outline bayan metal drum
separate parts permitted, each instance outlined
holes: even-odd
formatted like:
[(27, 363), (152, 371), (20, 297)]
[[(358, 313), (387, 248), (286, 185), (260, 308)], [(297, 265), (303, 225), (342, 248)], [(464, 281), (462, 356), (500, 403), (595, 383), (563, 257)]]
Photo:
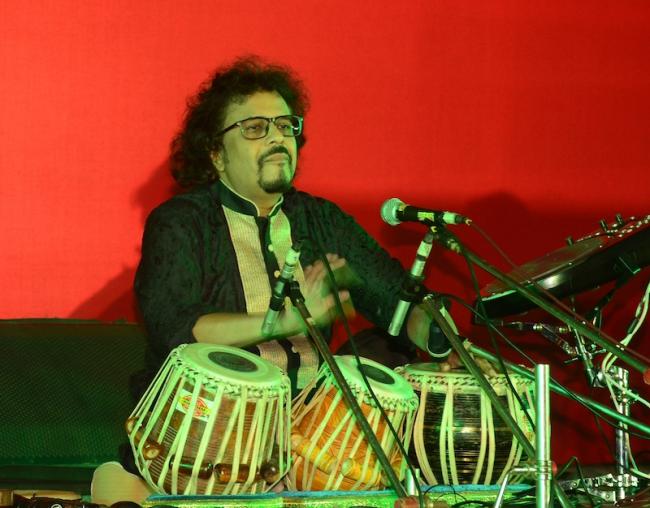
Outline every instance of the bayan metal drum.
[[(465, 372), (437, 372), (435, 364), (422, 363), (399, 367), (395, 370), (408, 380), (420, 397), (420, 403), (415, 422), (411, 454), (418, 463), (424, 478), (429, 485), (444, 484), (486, 484), (501, 483), (508, 470), (520, 462), (523, 450), (499, 415), (495, 412), (489, 399), (473, 376)], [(513, 394), (503, 374), (486, 378), (492, 386), (530, 442), (534, 444), (534, 433), (531, 421), (534, 421), (533, 382), (520, 376), (509, 375), (515, 389), (522, 400), (531, 419), (529, 420)]]
[[(365, 437), (352, 412), (347, 406), (328, 367), (323, 365), (317, 377), (294, 401), (292, 438), (293, 462), (289, 478), (290, 487), (300, 490), (365, 490), (387, 485), (387, 479), (382, 475), (381, 466)], [(335, 360), (383, 449), (400, 479), (404, 476), (405, 464), (395, 441), (396, 437), (407, 449), (417, 405), (417, 396), (406, 381), (384, 366), (367, 359), (361, 359), (362, 364), (359, 368), (355, 356), (336, 356)], [(374, 393), (387, 415), (398, 435), (394, 437), (367, 389), (360, 369), (365, 375)]]
[(232, 347), (194, 343), (182, 345), (172, 351), (150, 386), (127, 421), (127, 430), (138, 469), (149, 485), (157, 492), (169, 494), (217, 494), (256, 493), (269, 490), (288, 470), (290, 457), (289, 431), (290, 427), (290, 382), (279, 368), (251, 353)]

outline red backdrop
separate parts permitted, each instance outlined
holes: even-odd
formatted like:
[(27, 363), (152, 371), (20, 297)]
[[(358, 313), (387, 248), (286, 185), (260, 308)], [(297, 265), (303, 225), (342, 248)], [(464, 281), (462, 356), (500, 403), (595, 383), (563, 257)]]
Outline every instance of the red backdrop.
[[(49, 317), (137, 320), (131, 289), (144, 219), (150, 209), (175, 191), (167, 167), (167, 146), (183, 115), (185, 100), (214, 67), (247, 52), (290, 64), (302, 76), (311, 93), (312, 107), (307, 119), (308, 142), (300, 163), (299, 187), (339, 202), (392, 252), (409, 265), (423, 232), (417, 225), (392, 229), (379, 221), (379, 205), (391, 195), (427, 207), (456, 210), (471, 216), (520, 264), (561, 246), (568, 235), (579, 237), (596, 229), (599, 218), (648, 214), (650, 86), (650, 4), (645, 1), (545, 2), (333, 1), (233, 2), (163, 0), (99, 2), (6, 0), (0, 3), (0, 169), (1, 263), (0, 318)], [(559, 462), (577, 454), (582, 462), (610, 461), (591, 417), (572, 402), (554, 397), (554, 455)], [(436, 248), (428, 269), (428, 285), (472, 300), (471, 282), (461, 260)], [(517, 337), (538, 360), (551, 362), (552, 373), (583, 393), (588, 392), (578, 365), (565, 366), (555, 347), (533, 337)], [(620, 338), (649, 278), (644, 270), (607, 311), (605, 329)], [(499, 259), (485, 241), (469, 231), (461, 235), (484, 258)], [(457, 309), (456, 320), (463, 331), (485, 345), (484, 330), (471, 328), (468, 314)], [(647, 354), (650, 334), (646, 325), (635, 344)], [(636, 406), (634, 412), (647, 422), (648, 410)], [(635, 371), (632, 380), (648, 396)], [(648, 452), (647, 442), (638, 442), (635, 449)]]

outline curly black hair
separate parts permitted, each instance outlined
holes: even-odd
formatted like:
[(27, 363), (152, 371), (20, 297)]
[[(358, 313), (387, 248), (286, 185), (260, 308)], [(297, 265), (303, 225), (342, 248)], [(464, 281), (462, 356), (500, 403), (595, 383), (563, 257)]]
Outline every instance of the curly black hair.
[[(303, 85), (291, 69), (281, 65), (266, 63), (256, 56), (248, 56), (237, 59), (230, 65), (217, 69), (209, 80), (202, 84), (197, 94), (188, 101), (185, 117), (180, 131), (174, 138), (171, 144), (171, 174), (180, 186), (188, 188), (218, 180), (218, 175), (211, 158), (211, 153), (222, 147), (222, 136), (216, 135), (222, 130), (227, 107), (233, 102), (238, 102), (258, 92), (276, 92), (284, 99), (293, 114), (304, 116), (308, 107), (308, 98)], [(305, 145), (306, 139), (302, 134), (297, 140), (298, 149)]]

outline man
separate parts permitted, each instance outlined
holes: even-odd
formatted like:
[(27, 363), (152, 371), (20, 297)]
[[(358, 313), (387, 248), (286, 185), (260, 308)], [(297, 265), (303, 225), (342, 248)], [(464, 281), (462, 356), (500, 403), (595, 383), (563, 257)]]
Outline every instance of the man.
[[(181, 344), (197, 341), (246, 348), (279, 365), (288, 373), (294, 395), (316, 376), (319, 365), (318, 354), (307, 337), (301, 316), (289, 305), (281, 314), (270, 337), (262, 337), (261, 328), (271, 295), (287, 253), (295, 242), (301, 241), (300, 262), (295, 274), (309, 311), (326, 333), (335, 315), (335, 299), (324, 262), (328, 262), (342, 288), (336, 293), (349, 310), (352, 305), (381, 329), (387, 329), (407, 274), (397, 260), (391, 258), (352, 218), (329, 201), (293, 189), (300, 148), (304, 145), (303, 120), (308, 104), (301, 83), (285, 68), (265, 64), (255, 58), (246, 58), (216, 72), (189, 105), (183, 127), (172, 143), (172, 175), (189, 191), (169, 199), (150, 214), (143, 235), (142, 256), (136, 275), (135, 290), (149, 340), (147, 355), (149, 370), (135, 388), (134, 394), (138, 399), (171, 350)], [(410, 314), (400, 336), (387, 346), (382, 336), (374, 336), (363, 354), (382, 361), (395, 350), (406, 359), (412, 356), (412, 342), (435, 355), (445, 356), (450, 350), (441, 334), (429, 335), (430, 322), (417, 307)], [(98, 468), (93, 481), (93, 500), (107, 504), (120, 500), (142, 501), (149, 490), (139, 477), (127, 474), (114, 462)], [(126, 447), (122, 461), (127, 470), (138, 473)]]
[[(276, 359), (288, 371), (295, 389), (303, 388), (317, 366), (317, 356), (303, 333), (305, 329), (297, 312), (290, 308), (281, 314), (270, 342), (259, 333), (271, 293), (288, 249), (298, 240), (302, 241), (300, 264), (295, 276), (306, 299), (307, 307), (318, 323), (326, 327), (334, 317), (334, 302), (321, 256), (325, 252), (329, 263), (349, 287), (339, 292), (340, 300), (348, 302), (384, 331), (389, 324), (406, 275), (401, 265), (389, 255), (348, 215), (331, 202), (294, 190), (293, 186), (300, 148), (304, 145), (303, 119), (308, 103), (300, 82), (286, 69), (248, 58), (236, 61), (232, 66), (218, 70), (189, 107), (184, 126), (172, 144), (172, 172), (178, 183), (192, 190), (173, 198), (154, 210), (147, 221), (135, 289), (150, 340), (149, 362), (153, 373), (173, 348), (182, 343), (197, 341), (248, 348), (271, 360)], [(444, 355), (450, 350), (441, 335), (428, 342), (428, 321), (418, 308), (411, 313), (400, 339), (403, 346), (411, 341), (431, 353)]]

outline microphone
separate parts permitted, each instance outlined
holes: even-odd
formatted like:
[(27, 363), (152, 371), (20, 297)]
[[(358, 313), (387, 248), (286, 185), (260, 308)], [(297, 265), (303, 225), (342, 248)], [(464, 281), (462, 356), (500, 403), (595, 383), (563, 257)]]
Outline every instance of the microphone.
[(264, 318), (261, 329), (262, 336), (267, 337), (271, 335), (280, 312), (284, 306), (285, 294), (285, 288), (293, 279), (296, 268), (297, 268), (300, 254), (301, 241), (296, 241), (286, 254), (284, 265), (272, 291), (269, 306)]
[(403, 222), (420, 222), (431, 226), (435, 224), (445, 224), (450, 225), (463, 224), (470, 225), (471, 219), (457, 213), (445, 211), (438, 211), (407, 205), (398, 198), (392, 198), (385, 201), (381, 208), (381, 217), (383, 221), (392, 226), (398, 225)]
[(403, 285), (401, 298), (396, 307), (390, 324), (388, 329), (388, 333), (393, 336), (399, 335), (402, 326), (411, 303), (415, 301), (421, 288), (420, 284), (424, 278), (423, 275), (425, 265), (432, 248), (433, 234), (431, 231), (427, 231), (417, 250), (416, 257), (412, 266), (407, 280)]

